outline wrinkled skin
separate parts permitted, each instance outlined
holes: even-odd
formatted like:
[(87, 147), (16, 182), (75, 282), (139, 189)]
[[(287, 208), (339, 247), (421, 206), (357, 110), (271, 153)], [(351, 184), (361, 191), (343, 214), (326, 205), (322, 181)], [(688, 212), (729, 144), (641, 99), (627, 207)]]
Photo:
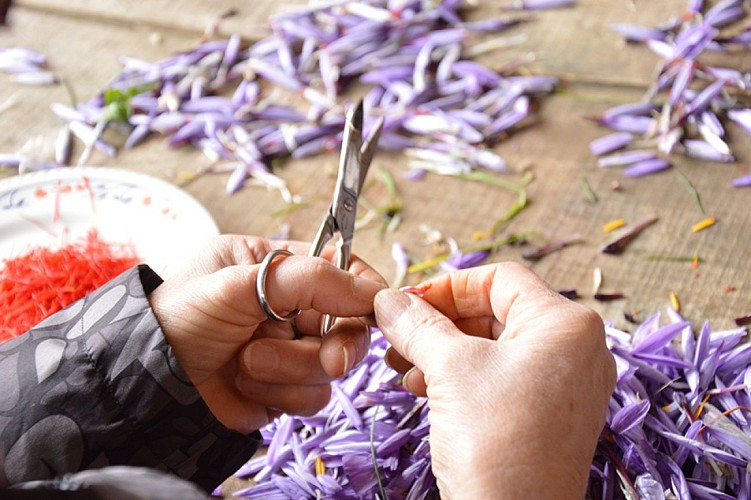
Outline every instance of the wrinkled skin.
[[(306, 257), (310, 246), (299, 242), (283, 242), (243, 236), (222, 236), (214, 239), (183, 268), (150, 294), (149, 300), (166, 337), (182, 367), (216, 418), (229, 428), (246, 433), (262, 428), (282, 412), (310, 415), (321, 409), (330, 399), (330, 381), (346, 373), (366, 355), (369, 345), (368, 317), (372, 323), (373, 301), (376, 293), (384, 287), (383, 279), (371, 268), (357, 258), (352, 259), (349, 273), (333, 266), (334, 248), (327, 248), (321, 258)], [(255, 286), (260, 261), (275, 248), (288, 249), (296, 255), (275, 258), (267, 274), (266, 291), (271, 307), (281, 315), (298, 308), (303, 312), (294, 323), (301, 337), (297, 339), (291, 324), (269, 320), (259, 303)], [(331, 314), (339, 318), (326, 336), (321, 338), (320, 324), (322, 314)]]
[(404, 374), (404, 385), (415, 394), (428, 396), (432, 466), (443, 498), (583, 498), (595, 447), (605, 421), (607, 405), (615, 383), (615, 363), (606, 346), (603, 322), (596, 313), (555, 293), (546, 283), (520, 264), (504, 263), (460, 271), (433, 279), (423, 298), (392, 290), (379, 291), (375, 301), (376, 322), (393, 347), (387, 354), (387, 363)]

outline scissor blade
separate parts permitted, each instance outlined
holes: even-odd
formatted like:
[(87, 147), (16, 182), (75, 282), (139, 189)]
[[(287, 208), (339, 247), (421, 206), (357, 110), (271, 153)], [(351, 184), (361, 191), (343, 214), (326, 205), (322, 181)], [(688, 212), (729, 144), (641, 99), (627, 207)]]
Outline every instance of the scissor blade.
[(361, 102), (356, 108), (352, 109), (348, 112), (343, 135), (338, 174), (333, 203), (335, 204), (339, 201), (337, 197), (343, 190), (347, 190), (356, 195), (359, 191), (360, 182), (362, 177), (360, 173), (360, 150), (362, 146), (362, 129), (363, 111)]
[(358, 190), (360, 192), (364, 183), (366, 176), (375, 153), (384, 123), (384, 118), (380, 117), (370, 132), (368, 137), (361, 146), (360, 153), (360, 184)]

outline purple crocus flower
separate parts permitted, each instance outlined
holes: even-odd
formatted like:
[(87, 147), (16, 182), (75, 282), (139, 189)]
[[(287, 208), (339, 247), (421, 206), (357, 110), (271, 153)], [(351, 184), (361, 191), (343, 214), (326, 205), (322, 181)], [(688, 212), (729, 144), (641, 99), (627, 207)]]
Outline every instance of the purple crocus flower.
[[(479, 167), (505, 172), (505, 161), (488, 147), (512, 133), (514, 126), (531, 113), (530, 97), (551, 92), (557, 84), (556, 78), (543, 76), (518, 76), (508, 77), (470, 59), (466, 45), (473, 31), (498, 31), (531, 18), (503, 18), (467, 23), (462, 17), (460, 1), (445, 0), (436, 4), (415, 1), (376, 0), (370, 3), (337, 1), (270, 18), (272, 34), (243, 50), (239, 35), (202, 44), (194, 49), (156, 62), (122, 57), (124, 71), (114, 79), (111, 87), (125, 91), (144, 84), (154, 88), (131, 99), (130, 133), (125, 146), (133, 147), (151, 133), (165, 135), (171, 146), (194, 146), (212, 158), (251, 165), (261, 159), (266, 163), (289, 156), (297, 158), (330, 151), (341, 143), (340, 130), (330, 124), (330, 117), (342, 115), (336, 97), (355, 80), (374, 86), (367, 98), (368, 115), (385, 117), (386, 123), (380, 146), (389, 151), (442, 143), (453, 145), (447, 156), (454, 155), (432, 169), (444, 173), (466, 172)], [(67, 120), (95, 127), (101, 119), (104, 103), (102, 94), (72, 110), (64, 110)], [(275, 94), (266, 90), (277, 86), (300, 93), (311, 107), (304, 111), (274, 104)], [(249, 179), (259, 177), (277, 185), (265, 170), (238, 166), (229, 178), (228, 191), (233, 193)], [(248, 150), (247, 143), (228, 131), (232, 127), (246, 129), (261, 157)], [(573, 2), (529, 1), (520, 6), (526, 9), (559, 6)], [(216, 93), (234, 83), (236, 87), (229, 98)]]

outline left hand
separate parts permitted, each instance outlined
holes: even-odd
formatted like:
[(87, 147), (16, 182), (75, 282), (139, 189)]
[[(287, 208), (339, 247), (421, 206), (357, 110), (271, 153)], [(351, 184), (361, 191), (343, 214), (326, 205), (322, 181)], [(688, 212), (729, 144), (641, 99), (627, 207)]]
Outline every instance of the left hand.
[[(328, 261), (333, 258), (334, 248), (327, 248), (321, 258), (306, 257), (310, 246), (305, 243), (276, 241), (244, 236), (221, 236), (214, 239), (182, 270), (166, 281), (149, 296), (149, 300), (165, 335), (182, 367), (216, 418), (229, 428), (246, 433), (259, 429), (281, 413), (313, 414), (328, 403), (332, 378), (342, 376), (367, 355), (370, 337), (367, 321), (362, 318), (372, 316), (374, 295), (385, 286), (383, 279), (363, 261), (353, 257), (349, 272), (342, 271)], [(276, 248), (288, 249), (296, 255), (276, 258), (268, 271), (266, 290), (271, 307), (281, 315), (295, 309), (303, 310), (294, 323), (303, 337), (296, 341), (291, 324), (269, 320), (259, 303), (255, 286), (259, 265), (267, 253)], [(331, 314), (338, 318), (330, 332), (322, 340), (320, 326), (322, 314)]]

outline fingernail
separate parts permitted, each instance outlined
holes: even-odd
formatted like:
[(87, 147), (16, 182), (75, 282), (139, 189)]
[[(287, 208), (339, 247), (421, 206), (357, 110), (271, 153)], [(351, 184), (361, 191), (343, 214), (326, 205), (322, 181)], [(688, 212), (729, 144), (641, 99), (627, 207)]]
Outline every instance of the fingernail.
[(387, 328), (393, 325), (397, 320), (399, 316), (411, 303), (411, 297), (404, 293), (393, 289), (383, 289), (375, 296), (374, 306), (377, 324), (382, 328)]
[(342, 345), (343, 361), (343, 371), (342, 375), (348, 373), (353, 367), (354, 363), (357, 358), (357, 354), (356, 347), (353, 342), (346, 342)]
[(261, 343), (251, 344), (245, 353), (245, 361), (247, 369), (251, 373), (271, 372), (277, 369), (279, 365), (279, 357), (276, 348), (267, 344)]

